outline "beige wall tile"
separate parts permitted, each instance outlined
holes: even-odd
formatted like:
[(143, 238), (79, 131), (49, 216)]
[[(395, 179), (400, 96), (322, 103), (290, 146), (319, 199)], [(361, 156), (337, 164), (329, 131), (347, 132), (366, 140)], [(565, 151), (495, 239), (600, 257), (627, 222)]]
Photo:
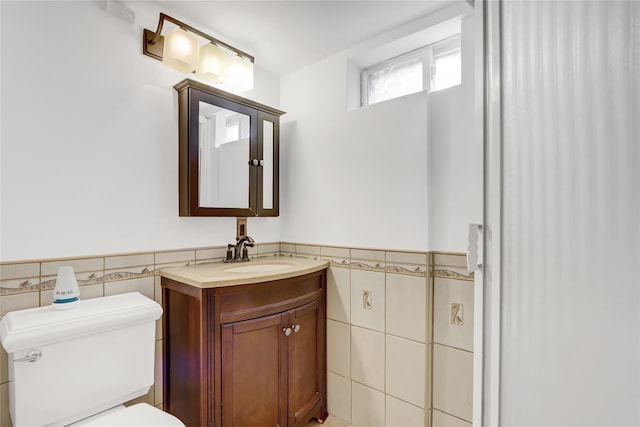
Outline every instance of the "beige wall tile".
[(327, 330), (327, 369), (331, 371), (347, 378), (351, 378), (350, 365), (350, 325), (328, 319), (326, 324)]
[(79, 287), (80, 291), (80, 299), (89, 299), (96, 298), (104, 296), (104, 286), (101, 282), (97, 284), (81, 286)]
[(425, 265), (426, 267), (427, 261), (427, 253), (423, 252), (410, 252), (390, 251), (386, 251), (385, 256), (386, 261), (387, 265), (398, 263), (401, 264), (408, 264)]
[[(98, 283), (102, 283), (104, 280), (104, 268), (83, 271), (79, 269), (75, 269), (77, 264), (81, 269), (93, 267), (96, 259), (92, 259), (90, 260), (85, 260), (87, 264), (79, 263), (74, 263), (75, 265), (69, 265), (74, 268), (74, 274), (78, 284), (80, 286)], [(40, 279), (41, 283), (41, 290), (54, 289), (57, 279), (58, 267), (68, 265), (63, 262), (55, 262), (55, 271), (49, 275), (42, 275)], [(103, 264), (103, 259), (100, 257), (100, 263)], [(43, 262), (43, 272), (45, 269)]]
[(351, 380), (331, 372), (327, 372), (327, 409), (330, 414), (341, 419), (349, 423), (351, 422), (351, 404), (352, 400), (351, 391)]
[(116, 269), (105, 270), (103, 280), (105, 282), (124, 280), (132, 279), (141, 277), (154, 276), (154, 263), (143, 266), (133, 266), (114, 268)]
[(14, 294), (18, 293), (35, 292), (39, 291), (41, 287), (40, 277), (29, 277), (27, 278), (16, 278), (4, 280), (0, 281), (0, 296)]
[(462, 253), (450, 253), (434, 252), (433, 255), (434, 266), (446, 266), (455, 267), (466, 268), (466, 255)]
[(448, 414), (441, 412), (437, 410), (433, 410), (432, 419), (432, 427), (472, 427), (472, 424), (459, 418), (454, 417)]
[(155, 252), (155, 261), (156, 268), (160, 265), (167, 265), (171, 264), (182, 265), (193, 264), (195, 261), (195, 250), (187, 250), (183, 251)]
[(4, 264), (0, 265), (0, 281), (5, 280), (20, 278), (40, 277), (40, 263), (36, 262), (34, 263), (26, 263)]
[(6, 295), (0, 296), (0, 317), (12, 311), (25, 309), (39, 307), (40, 297), (39, 292), (28, 292), (30, 293), (25, 293)]
[(474, 279), (474, 272), (469, 272), (464, 268), (445, 266), (434, 266), (432, 272), (433, 270), (433, 277), (437, 277), (454, 279), (460, 280), (473, 281)]
[(59, 267), (64, 266), (72, 266), (75, 273), (90, 272), (102, 272), (104, 269), (104, 257), (94, 257), (96, 258), (73, 259), (42, 262), (41, 267), (41, 276), (53, 276), (57, 275)]
[(386, 427), (425, 427), (425, 410), (388, 395), (386, 397)]
[(211, 248), (201, 249), (196, 249), (195, 254), (196, 263), (220, 261), (224, 260), (226, 257), (227, 246), (222, 247)]
[[(381, 272), (377, 272), (360, 270), (351, 270), (351, 324), (356, 325), (383, 332), (385, 331), (385, 274)], [(363, 308), (364, 291), (369, 293), (369, 308)]]
[(143, 278), (111, 282), (105, 283), (104, 288), (104, 296), (126, 293), (129, 292), (139, 292), (151, 299), (154, 299), (154, 292), (155, 284), (154, 277), (145, 277)]
[(319, 252), (321, 251), (320, 246), (305, 245), (295, 244), (296, 252), (296, 256), (298, 257), (311, 258), (320, 257), (321, 253)]
[(354, 326), (351, 326), (351, 378), (356, 381), (384, 392), (385, 380), (385, 335), (379, 332)]
[(105, 257), (104, 262), (104, 266), (105, 270), (125, 268), (127, 267), (148, 266), (153, 266), (154, 262), (154, 253), (147, 253), (143, 254), (122, 255), (118, 256), (109, 256)]
[[(101, 282), (96, 284), (88, 285), (84, 285), (79, 287), (80, 293), (80, 300), (95, 298), (104, 296), (104, 286)], [(54, 289), (50, 289), (41, 291), (40, 296), (40, 306), (46, 306), (52, 304), (54, 299)]]
[(372, 270), (379, 271), (384, 271), (385, 263), (385, 252), (376, 250), (351, 249), (351, 260), (350, 267), (356, 269)]
[[(434, 342), (463, 349), (469, 351), (473, 351), (474, 305), (474, 295), (473, 282), (440, 278), (435, 278), (434, 283)], [(454, 308), (456, 313), (451, 313)]]
[[(330, 414), (323, 425), (323, 427), (351, 427), (351, 425), (346, 423), (346, 422)], [(318, 423), (314, 420), (305, 425), (305, 427), (318, 427)]]
[(9, 408), (9, 387), (8, 382), (4, 384), (0, 384), (0, 427), (12, 427), (12, 425)]
[(359, 260), (372, 260), (380, 263), (384, 263), (386, 255), (384, 251), (379, 250), (357, 249), (351, 249), (351, 256), (352, 260), (358, 259)]
[(295, 244), (281, 242), (280, 245), (280, 252), (284, 255), (295, 254), (296, 250), (295, 248)]
[(386, 262), (385, 271), (391, 273), (405, 274), (414, 276), (427, 277), (428, 268), (427, 259), (427, 253), (399, 252), (386, 252)]
[(350, 312), (351, 308), (350, 303), (351, 292), (350, 287), (350, 270), (346, 268), (334, 267), (332, 266), (328, 268), (327, 281), (327, 317), (331, 319), (349, 323), (351, 319)]
[(337, 247), (321, 246), (320, 248), (320, 252), (323, 257), (325, 256), (335, 258), (342, 258), (348, 261), (350, 257), (350, 248)]
[(433, 408), (468, 421), (472, 421), (473, 365), (473, 353), (440, 345), (434, 343), (433, 350)]
[(385, 395), (381, 392), (365, 386), (354, 381), (352, 383), (352, 427), (385, 427)]
[(320, 258), (327, 261), (332, 265), (348, 267), (350, 262), (350, 250), (347, 248), (330, 247), (322, 246)]
[(427, 278), (394, 274), (386, 274), (386, 332), (395, 335), (414, 340), (419, 341), (424, 343), (426, 338), (427, 310)]
[(386, 393), (410, 403), (421, 408), (425, 408), (425, 386), (426, 382), (425, 363), (426, 349), (425, 344), (389, 335), (386, 335)]
[(280, 250), (280, 246), (279, 243), (262, 243), (256, 245), (257, 253), (260, 256), (268, 255), (271, 256), (279, 254)]

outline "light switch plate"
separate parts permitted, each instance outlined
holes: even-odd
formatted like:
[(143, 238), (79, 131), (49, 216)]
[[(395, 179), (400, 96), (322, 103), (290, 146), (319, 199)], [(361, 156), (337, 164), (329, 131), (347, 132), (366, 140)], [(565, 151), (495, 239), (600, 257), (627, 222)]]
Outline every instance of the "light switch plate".
[(237, 219), (236, 230), (236, 238), (240, 238), (244, 236), (248, 235), (247, 226), (247, 218), (242, 218), (238, 217)]

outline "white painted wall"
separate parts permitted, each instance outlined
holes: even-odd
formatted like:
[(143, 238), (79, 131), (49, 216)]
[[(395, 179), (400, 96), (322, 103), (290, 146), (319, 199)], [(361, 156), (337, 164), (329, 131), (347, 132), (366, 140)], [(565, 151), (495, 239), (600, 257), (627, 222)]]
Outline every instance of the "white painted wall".
[[(141, 54), (142, 28), (156, 29), (159, 11), (158, 5), (134, 2), (127, 3), (136, 13), (136, 24), (130, 24), (105, 12), (98, 2), (1, 2), (1, 84), (0, 261), (153, 250), (226, 244), (235, 238), (234, 218), (178, 218), (178, 157), (177, 100), (173, 85), (186, 77)], [(279, 108), (279, 78), (256, 67), (255, 89), (244, 96)], [(249, 232), (259, 242), (280, 240), (280, 219), (249, 219)]]
[(482, 224), (482, 210), (483, 196), (482, 183), (483, 165), (482, 124), (476, 115), (477, 105), (476, 97), (479, 71), (475, 60), (477, 36), (475, 25), (479, 25), (477, 18), (469, 14), (462, 21), (462, 85), (432, 93), (430, 98), (429, 175), (429, 250), (465, 252), (467, 245), (468, 223)]
[(281, 213), (283, 220), (283, 239), (315, 243), (390, 248), (425, 249), (427, 241), (427, 128), (425, 118), (427, 114), (427, 95), (422, 93), (348, 112), (345, 98), (346, 56), (338, 55), (283, 78), (283, 109), (292, 112), (283, 119), (281, 149), (283, 169), (281, 173)]
[(640, 3), (596, 1), (558, 2), (502, 2), (502, 8), (504, 153), (502, 256), (502, 283), (488, 283), (501, 288), (501, 424), (507, 426), (633, 426), (640, 425), (640, 175), (638, 167), (640, 160), (640, 80)]
[[(1, 66), (0, 261), (181, 248), (225, 244), (234, 239), (234, 218), (178, 218), (177, 141), (177, 100), (172, 86), (186, 77), (141, 54), (142, 28), (155, 29), (160, 10), (154, 2), (128, 2), (137, 15), (133, 25), (104, 12), (100, 2), (0, 2), (2, 50)], [(470, 92), (465, 86), (432, 96), (433, 128), (427, 129), (429, 99), (423, 93), (346, 113), (346, 58), (355, 52), (355, 48), (284, 77), (281, 91), (279, 78), (257, 67), (255, 89), (245, 96), (289, 112), (283, 117), (281, 157), (281, 217), (249, 219), (249, 233), (258, 241), (288, 240), (315, 243), (406, 249), (464, 250), (464, 235), (471, 211), (480, 212), (480, 206), (459, 178), (473, 169), (472, 142), (459, 124), (470, 122), (463, 108)], [(425, 27), (433, 18), (418, 20), (366, 42), (357, 48), (377, 45)], [(428, 159), (428, 140), (432, 141), (432, 159)]]
[[(422, 93), (349, 111), (353, 88), (348, 86), (348, 58), (434, 24), (428, 20), (418, 20), (284, 77), (282, 81), (282, 107), (289, 112), (283, 119), (281, 151), (283, 168), (281, 184), (282, 239), (315, 243), (400, 249), (465, 251), (467, 223), (480, 222), (482, 207), (482, 146), (475, 136), (477, 131), (474, 113), (474, 85), (472, 19), (463, 19), (463, 85), (426, 96)], [(443, 21), (452, 17), (441, 13)]]

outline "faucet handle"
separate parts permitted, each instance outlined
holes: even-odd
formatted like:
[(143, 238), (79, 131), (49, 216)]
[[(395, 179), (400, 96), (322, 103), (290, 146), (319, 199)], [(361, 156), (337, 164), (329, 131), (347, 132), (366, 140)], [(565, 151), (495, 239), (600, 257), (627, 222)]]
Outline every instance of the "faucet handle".
[(228, 246), (226, 254), (226, 258), (225, 262), (228, 262), (233, 260), (234, 256), (233, 250), (234, 246), (232, 244), (228, 244)]

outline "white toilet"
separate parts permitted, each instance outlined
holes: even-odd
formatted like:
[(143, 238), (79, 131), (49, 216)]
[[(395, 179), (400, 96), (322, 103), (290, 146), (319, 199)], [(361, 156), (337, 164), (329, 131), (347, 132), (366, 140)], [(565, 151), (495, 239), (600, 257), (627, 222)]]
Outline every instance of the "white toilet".
[(126, 408), (121, 404), (147, 393), (154, 380), (155, 323), (162, 313), (161, 307), (155, 302), (137, 292), (80, 301), (76, 308), (62, 311), (54, 310), (51, 306), (10, 312), (0, 320), (0, 340), (9, 355), (9, 370), (10, 412), (14, 427), (65, 426), (72, 424), (86, 426), (185, 426), (177, 418), (147, 404), (138, 404)]

